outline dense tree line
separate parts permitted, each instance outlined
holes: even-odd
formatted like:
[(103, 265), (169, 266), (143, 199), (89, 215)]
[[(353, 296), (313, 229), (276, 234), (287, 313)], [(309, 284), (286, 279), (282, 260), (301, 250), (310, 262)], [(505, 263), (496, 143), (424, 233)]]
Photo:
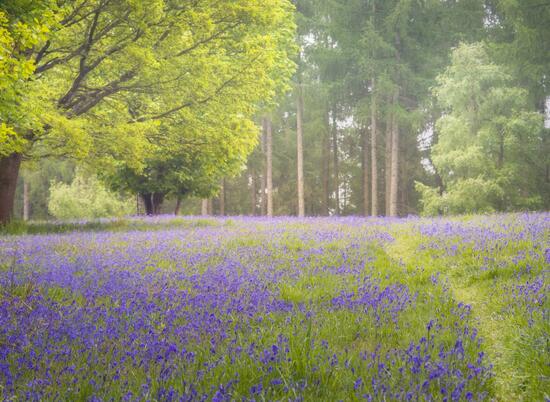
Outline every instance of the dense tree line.
[[(4, 66), (25, 88), (6, 95), (12, 102), (3, 102), (2, 142), (17, 155), (34, 158), (69, 153), (93, 161), (105, 183), (116, 189), (141, 195), (141, 206), (149, 213), (167, 212), (266, 215), (374, 215), (441, 214), (550, 208), (549, 129), (543, 126), (550, 86), (550, 5), (536, 0), (436, 1), (398, 0), (294, 0), (294, 12), (284, 1), (256, 2), (201, 1), (192, 6), (176, 1), (161, 1), (146, 12), (139, 2), (84, 1), (55, 4), (65, 8), (62, 20), (54, 18), (59, 8), (26, 27), (36, 33), (21, 36), (7, 18), (3, 29), (19, 38), (34, 38), (11, 58), (22, 65)], [(25, 102), (46, 118), (21, 124), (7, 108), (20, 93), (33, 93)], [(34, 11), (7, 9), (6, 15), (34, 15)], [(89, 34), (95, 23), (97, 32), (114, 29), (115, 35)], [(18, 199), (22, 201), (25, 188), (20, 181)], [(11, 156), (4, 149), (2, 164)], [(8, 125), (18, 121), (19, 132)], [(290, 86), (286, 83), (296, 66)], [(111, 28), (114, 20), (123, 25)]]
[[(273, 115), (273, 193), (275, 214), (300, 214), (304, 203), (306, 215), (351, 214), (377, 215), (442, 214), (529, 209), (546, 209), (550, 207), (549, 129), (544, 127), (545, 102), (549, 97), (550, 55), (550, 4), (533, 1), (409, 1), (304, 0), (296, 2), (298, 15), (298, 42), (301, 49), (293, 92)], [(263, 214), (264, 179), (267, 159), (259, 147), (241, 178), (225, 184), (225, 192), (240, 192), (229, 205), (230, 213)], [(248, 197), (243, 189), (257, 193)], [(301, 174), (304, 188), (301, 197)]]

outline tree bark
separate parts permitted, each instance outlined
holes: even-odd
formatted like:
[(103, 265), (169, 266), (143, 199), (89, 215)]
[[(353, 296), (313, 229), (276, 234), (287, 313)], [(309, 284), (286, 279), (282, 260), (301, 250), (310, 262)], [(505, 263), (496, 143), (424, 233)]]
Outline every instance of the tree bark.
[(154, 206), (151, 193), (141, 193), (140, 195), (143, 201), (146, 215), (150, 216), (154, 215)]
[(208, 215), (208, 199), (202, 199), (201, 202), (201, 215), (204, 216)]
[(180, 196), (179, 195), (176, 199), (176, 204), (174, 212), (174, 215), (179, 215), (181, 207), (181, 201), (182, 201)]
[(30, 210), (29, 189), (29, 185), (28, 181), (24, 178), (23, 183), (23, 220), (28, 222), (29, 218)]
[[(371, 82), (371, 90), (372, 92), (370, 117), (371, 127), (371, 196), (372, 216), (378, 216), (378, 178), (377, 155), (377, 111), (376, 88), (376, 81), (373, 75)], [(375, 0), (372, 0), (371, 9), (371, 18), (370, 18), (373, 29), (375, 29), (376, 23), (376, 4)], [(373, 48), (372, 55), (373, 60), (377, 58)]]
[[(391, 164), (390, 187), (390, 202), (389, 215), (393, 217), (398, 216), (398, 203), (399, 163), (399, 127), (396, 113), (392, 113), (392, 130), (391, 153)], [(397, 104), (399, 93), (397, 89), (396, 89), (394, 94), (393, 101), (394, 106)]]
[(375, 90), (375, 81), (373, 78), (372, 82), (372, 86), (371, 113), (371, 194), (372, 216), (378, 216), (378, 177), (377, 154), (377, 107), (376, 96), (374, 92)]
[(393, 130), (392, 126), (393, 120), (392, 116), (392, 112), (388, 110), (386, 120), (386, 127), (385, 150), (385, 215), (389, 217), (390, 207), (390, 195), (391, 173), (391, 159), (392, 137)]
[(13, 213), (14, 202), (18, 176), (22, 158), (22, 154), (18, 153), (13, 153), (7, 156), (0, 157), (0, 225), (6, 224), (11, 220)]
[(225, 179), (222, 179), (221, 184), (220, 194), (219, 199), (219, 208), (220, 216), (224, 216), (225, 214)]
[(250, 187), (251, 205), (251, 209), (250, 213), (251, 217), (256, 215), (257, 202), (256, 183), (256, 179), (254, 173), (255, 172), (251, 172), (249, 178)]
[(273, 192), (272, 179), (272, 126), (271, 122), (269, 118), (264, 118), (264, 124), (266, 136), (265, 146), (266, 146), (266, 206), (267, 210), (266, 213), (268, 217), (273, 217), (273, 197), (272, 190)]
[(161, 209), (164, 199), (164, 193), (155, 192), (152, 194), (153, 210), (154, 215), (158, 215), (161, 214)]
[(297, 126), (296, 130), (297, 136), (297, 185), (298, 207), (298, 212), (297, 210), (298, 217), (304, 217), (305, 213), (304, 200), (304, 188), (303, 165), (303, 97), (301, 83), (299, 82), (297, 86)]
[[(262, 172), (259, 177), (260, 181), (260, 215), (265, 217), (266, 213), (266, 166), (267, 164), (264, 158), (262, 165)], [(263, 126), (261, 138), (261, 148), (262, 156), (266, 156), (266, 138), (265, 119), (262, 119), (262, 124)]]
[(327, 216), (329, 215), (330, 193), (330, 126), (329, 116), (327, 108), (326, 119), (325, 118), (326, 126), (326, 130), (323, 134), (322, 143), (322, 190), (323, 192), (322, 197), (322, 215)]
[(363, 187), (363, 215), (368, 216), (370, 212), (369, 203), (369, 154), (369, 138), (366, 126), (362, 131), (362, 138), (363, 142), (362, 147), (362, 152), (363, 182), (362, 189)]
[(213, 202), (212, 198), (208, 198), (207, 201), (207, 215), (213, 215)]
[(339, 178), (339, 168), (338, 145), (338, 133), (336, 113), (335, 107), (333, 107), (332, 112), (332, 136), (333, 158), (334, 180), (335, 204), (335, 214), (337, 217), (340, 213), (340, 206), (339, 185), (340, 187)]

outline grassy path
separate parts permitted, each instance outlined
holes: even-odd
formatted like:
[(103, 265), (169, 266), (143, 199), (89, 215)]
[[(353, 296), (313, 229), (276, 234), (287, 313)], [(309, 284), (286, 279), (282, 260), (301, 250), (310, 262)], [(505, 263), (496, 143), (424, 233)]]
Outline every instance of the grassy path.
[[(448, 281), (449, 289), (454, 300), (470, 305), (479, 332), (484, 341), (484, 348), (494, 368), (494, 376), (491, 383), (492, 397), (500, 401), (531, 401), (533, 389), (544, 393), (549, 385), (549, 370), (544, 353), (548, 351), (548, 325), (526, 331), (528, 324), (524, 318), (506, 311), (507, 301), (503, 299), (498, 289), (515, 284), (513, 273), (519, 268), (512, 263), (502, 264), (509, 257), (504, 249), (498, 258), (500, 265), (495, 261), (493, 267), (484, 270), (480, 262), (483, 258), (467, 249), (461, 253), (451, 256), (442, 253), (436, 254), (431, 249), (421, 250), (421, 245), (428, 241), (410, 227), (404, 226), (392, 233), (396, 240), (385, 248), (391, 259), (401, 263), (409, 270), (414, 270), (428, 276), (439, 273), (443, 279)], [(536, 351), (542, 351), (542, 356)], [(543, 394), (546, 399), (548, 394)]]

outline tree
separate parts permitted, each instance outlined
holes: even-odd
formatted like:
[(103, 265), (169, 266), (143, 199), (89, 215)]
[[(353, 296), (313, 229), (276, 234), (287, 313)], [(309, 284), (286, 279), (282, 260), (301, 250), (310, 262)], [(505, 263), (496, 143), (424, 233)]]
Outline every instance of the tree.
[(37, 1), (35, 2), (8, 2), (0, 8), (0, 224), (8, 221), (11, 217), (13, 209), (16, 185), (22, 158), (22, 153), (27, 143), (27, 138), (18, 131), (21, 127), (25, 128), (32, 127), (33, 123), (25, 114), (21, 104), (24, 100), (25, 82), (32, 76), (34, 69), (34, 63), (29, 57), (33, 47), (43, 41), (49, 31), (49, 27), (55, 20), (53, 13), (48, 8), (50, 1)]
[(438, 142), (432, 148), (432, 160), (443, 181), (445, 190), (440, 194), (437, 189), (418, 184), (424, 210), (427, 214), (490, 211), (505, 211), (520, 208), (532, 209), (542, 206), (541, 192), (544, 188), (539, 171), (539, 162), (545, 158), (542, 134), (542, 115), (529, 108), (528, 94), (525, 90), (514, 85), (513, 77), (503, 67), (492, 62), (484, 45), (477, 43), (472, 45), (462, 44), (453, 51), (451, 65), (439, 78), (435, 93), (445, 112), (437, 122)]
[[(9, 171), (18, 171), (18, 161), (23, 155), (35, 158), (50, 154), (79, 156), (114, 169), (122, 162), (136, 170), (143, 168), (142, 161), (158, 145), (150, 139), (158, 135), (161, 123), (168, 121), (173, 125), (185, 125), (208, 107), (223, 120), (225, 108), (237, 101), (237, 107), (231, 109), (230, 114), (240, 113), (250, 117), (258, 100), (271, 99), (293, 70), (288, 54), (293, 37), (292, 6), (285, 0), (220, 2), (212, 0), (196, 3), (184, 3), (159, 0), (146, 2), (103, 0), (82, 0), (74, 2), (62, 2), (56, 13), (60, 18), (46, 40), (37, 41), (25, 55), (34, 64), (34, 78), (27, 88), (30, 98), (23, 109), (33, 125), (19, 129), (10, 141), (21, 144), (11, 158), (17, 160), (12, 163), (5, 152), (0, 162), (14, 167)], [(7, 181), (0, 181), (0, 195), (14, 182), (13, 173)], [(7, 219), (9, 205), (1, 202), (3, 222)], [(9, 0), (5, 9), (12, 11), (18, 0)]]

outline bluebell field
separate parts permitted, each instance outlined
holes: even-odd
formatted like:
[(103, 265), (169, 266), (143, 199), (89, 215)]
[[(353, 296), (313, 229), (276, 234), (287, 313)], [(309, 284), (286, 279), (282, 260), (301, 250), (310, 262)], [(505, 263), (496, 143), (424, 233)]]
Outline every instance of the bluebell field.
[(550, 213), (475, 216), (450, 219), (328, 218), (134, 218), (126, 221), (124, 230), (0, 237), (0, 400), (136, 401), (393, 400), (429, 401), (542, 400), (550, 395), (549, 305)]

